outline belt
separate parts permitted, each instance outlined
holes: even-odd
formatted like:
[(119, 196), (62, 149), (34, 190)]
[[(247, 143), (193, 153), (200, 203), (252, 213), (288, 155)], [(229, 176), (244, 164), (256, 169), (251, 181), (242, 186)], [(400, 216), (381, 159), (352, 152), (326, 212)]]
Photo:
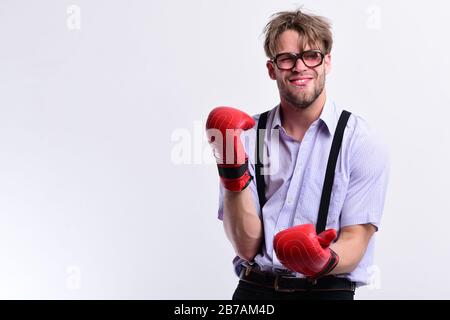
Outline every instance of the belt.
[(356, 284), (348, 279), (331, 276), (325, 276), (321, 278), (313, 280), (305, 278), (301, 278), (286, 274), (269, 272), (260, 270), (258, 267), (252, 266), (244, 266), (241, 271), (240, 275), (240, 279), (245, 282), (250, 283), (283, 292), (310, 291), (355, 291)]

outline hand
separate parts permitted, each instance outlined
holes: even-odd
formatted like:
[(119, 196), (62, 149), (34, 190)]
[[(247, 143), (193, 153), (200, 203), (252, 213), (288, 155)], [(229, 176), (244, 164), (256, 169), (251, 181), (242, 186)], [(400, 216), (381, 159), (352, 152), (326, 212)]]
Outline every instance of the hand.
[(240, 135), (243, 130), (251, 129), (255, 125), (255, 121), (247, 114), (237, 109), (229, 107), (217, 107), (210, 112), (206, 124), (206, 128), (208, 140), (212, 148), (217, 164), (222, 183), (225, 188), (232, 191), (241, 191), (246, 188), (252, 179), (252, 177), (248, 172), (248, 157), (244, 149), (240, 139)]
[(313, 224), (303, 224), (279, 232), (274, 238), (274, 250), (280, 262), (289, 269), (315, 279), (330, 272), (335, 268), (339, 261), (339, 257), (334, 251), (329, 248), (330, 243), (336, 238), (336, 231), (332, 229), (327, 230), (317, 235)]

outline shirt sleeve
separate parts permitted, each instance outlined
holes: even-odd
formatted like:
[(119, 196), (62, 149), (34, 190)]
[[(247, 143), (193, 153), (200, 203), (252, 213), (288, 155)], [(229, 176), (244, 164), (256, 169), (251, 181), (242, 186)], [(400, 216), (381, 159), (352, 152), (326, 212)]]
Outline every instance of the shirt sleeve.
[(359, 135), (354, 144), (352, 154), (350, 160), (350, 172), (349, 183), (345, 200), (341, 213), (341, 218), (340, 227), (361, 224), (371, 223), (378, 229), (380, 224), (384, 206), (389, 174), (389, 158), (388, 149), (378, 134), (374, 133), (367, 132)]

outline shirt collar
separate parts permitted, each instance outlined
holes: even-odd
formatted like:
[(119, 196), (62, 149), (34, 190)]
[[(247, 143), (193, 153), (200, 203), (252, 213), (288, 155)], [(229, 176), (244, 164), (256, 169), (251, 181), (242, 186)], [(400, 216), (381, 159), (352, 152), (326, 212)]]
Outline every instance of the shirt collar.
[(281, 105), (279, 104), (276, 108), (275, 110), (275, 114), (272, 123), (272, 125), (271, 129), (277, 129), (283, 126), (281, 124), (281, 120), (280, 113)]
[[(335, 135), (334, 134), (337, 124), (339, 113), (338, 115), (336, 104), (331, 100), (327, 99), (322, 111), (319, 117), (319, 121), (323, 122), (331, 135)], [(272, 123), (272, 129), (276, 129), (282, 127), (280, 113), (281, 106), (280, 104), (276, 107), (274, 117)]]
[(337, 111), (337, 108), (335, 104), (332, 100), (327, 99), (320, 116), (319, 117), (319, 118), (326, 126), (330, 134), (333, 135), (336, 129), (338, 119), (339, 115)]

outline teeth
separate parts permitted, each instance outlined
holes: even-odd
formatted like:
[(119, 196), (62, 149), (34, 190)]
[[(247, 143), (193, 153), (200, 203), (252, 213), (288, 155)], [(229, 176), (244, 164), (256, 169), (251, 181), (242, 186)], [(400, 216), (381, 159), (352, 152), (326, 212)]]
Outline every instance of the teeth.
[(308, 80), (310, 79), (296, 79), (298, 80), (293, 80), (293, 82), (299, 82), (303, 83), (307, 81)]
[(295, 80), (292, 82), (297, 83), (304, 84), (308, 79), (297, 79), (299, 80)]

